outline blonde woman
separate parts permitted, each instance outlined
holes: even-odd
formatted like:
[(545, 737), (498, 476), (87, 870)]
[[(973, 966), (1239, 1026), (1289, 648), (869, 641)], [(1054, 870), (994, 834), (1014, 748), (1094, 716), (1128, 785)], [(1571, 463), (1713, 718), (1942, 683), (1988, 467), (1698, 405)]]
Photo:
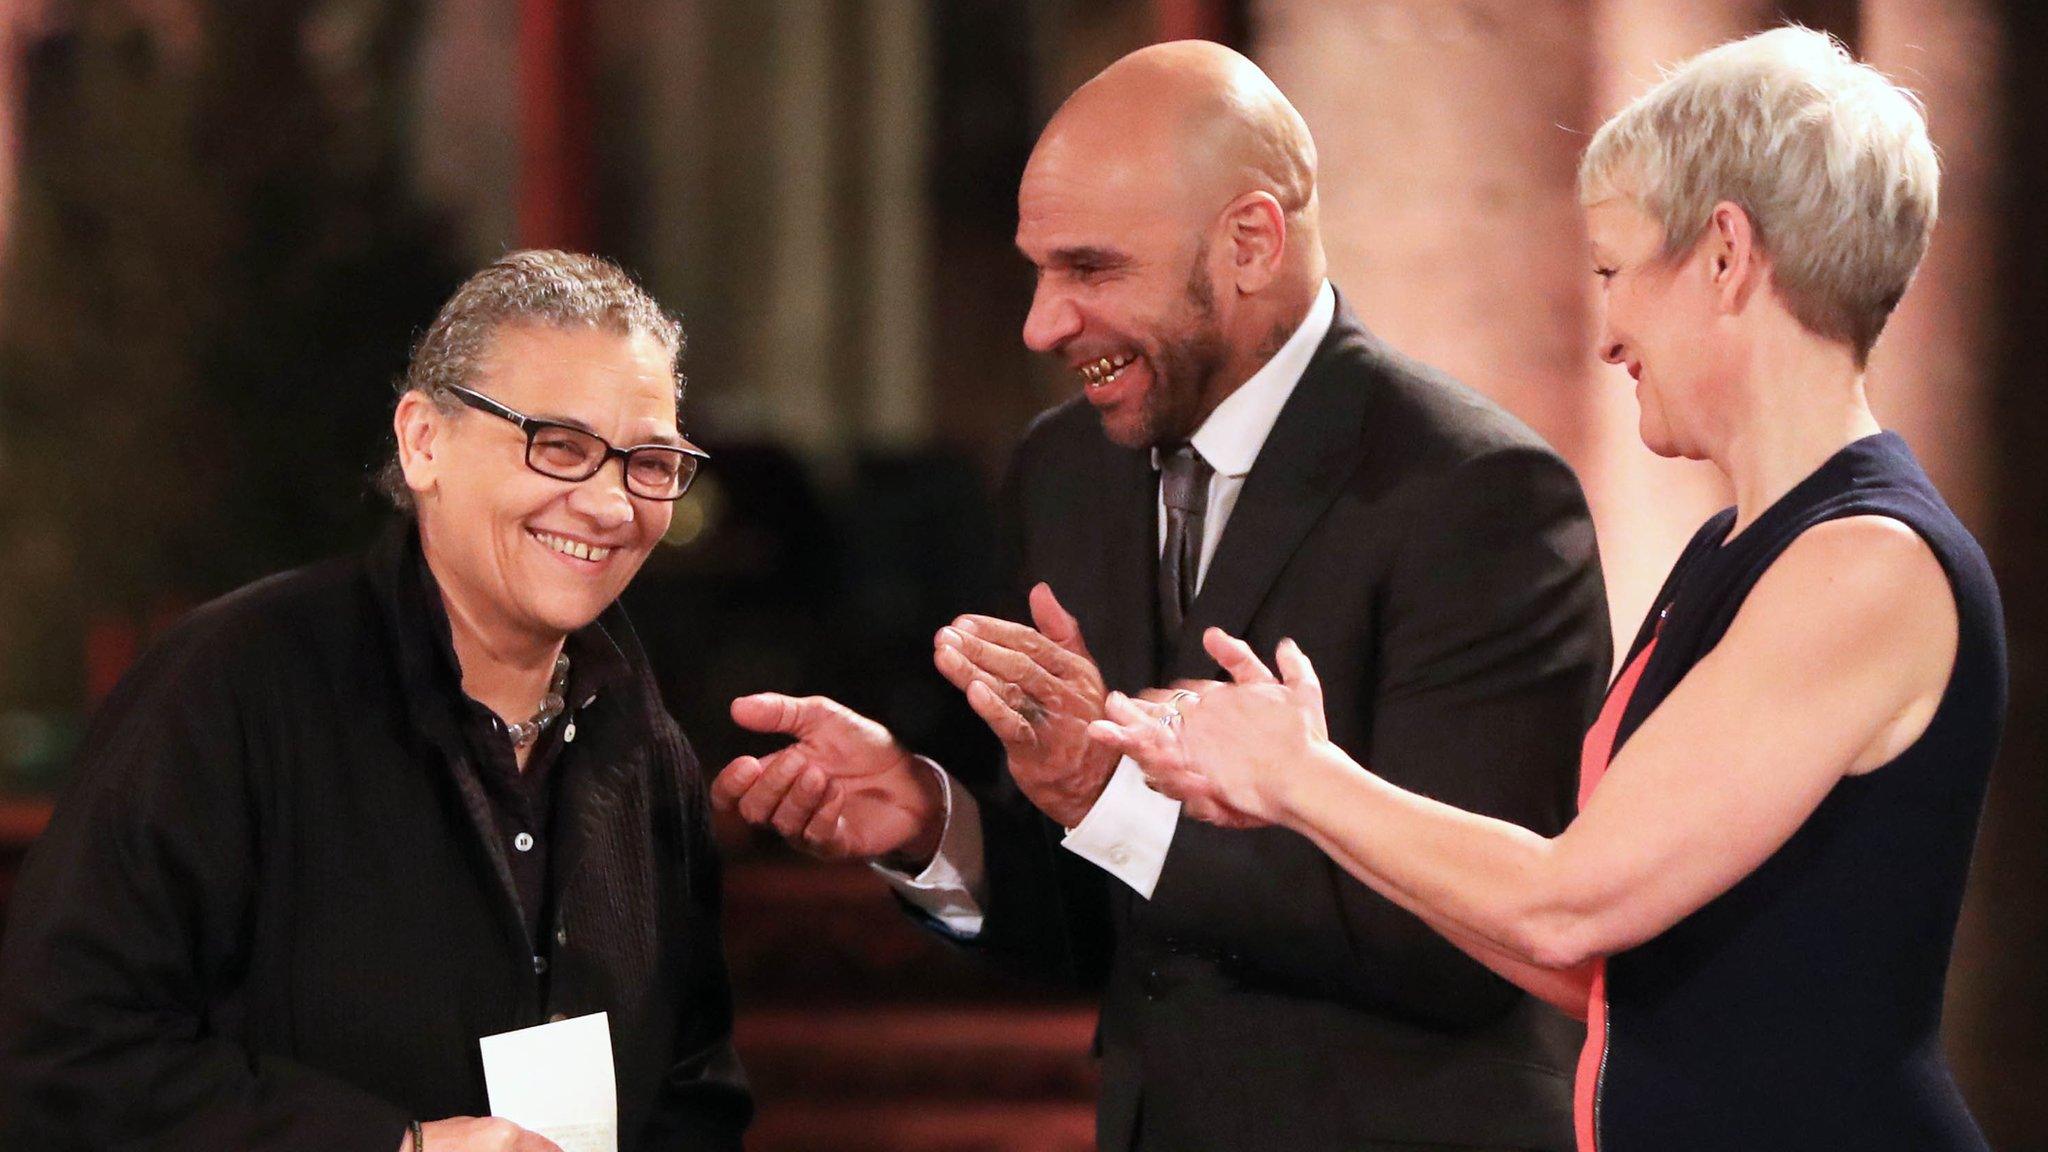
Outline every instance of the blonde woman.
[(1916, 101), (1817, 32), (1784, 27), (1697, 56), (1599, 131), (1579, 176), (1604, 307), (1600, 354), (1636, 379), (1643, 439), (1656, 453), (1711, 461), (1731, 480), (1737, 503), (1702, 526), (1664, 585), (1583, 748), (1579, 817), (1551, 839), (1393, 787), (1325, 739), (1312, 637), (1279, 645), (1277, 679), (1244, 643), (1212, 630), (1204, 644), (1234, 682), (1152, 703), (1118, 698), (1090, 735), (1136, 758), (1159, 790), (1184, 799), (1189, 813), (1228, 824), (1275, 822), (1306, 835), (1350, 871), (1506, 976), (1590, 1023), (1574, 1113), (1581, 1150), (1980, 1149), (1985, 1145), (1955, 1088), (1937, 1038), (1942, 990), (1969, 857), (2006, 702), (2006, 666), (1999, 596), (1984, 556), (1898, 437), (1879, 428), (1863, 393), (1866, 358), (1924, 252), (1936, 213), (1937, 166)]

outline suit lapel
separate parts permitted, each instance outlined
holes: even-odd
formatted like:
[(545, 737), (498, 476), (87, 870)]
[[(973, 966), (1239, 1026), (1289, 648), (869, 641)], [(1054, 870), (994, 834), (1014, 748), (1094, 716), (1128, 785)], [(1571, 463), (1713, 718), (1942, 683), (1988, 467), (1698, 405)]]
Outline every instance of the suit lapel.
[(1219, 541), (1203, 585), (1165, 662), (1172, 678), (1215, 675), (1217, 668), (1201, 647), (1200, 636), (1211, 625), (1240, 636), (1311, 529), (1337, 497), (1363, 457), (1360, 430), (1368, 387), (1343, 353), (1347, 345), (1368, 337), (1340, 299), (1333, 325), (1279, 415), (1255, 461)]
[(1096, 569), (1096, 612), (1084, 637), (1111, 688), (1133, 693), (1154, 683), (1158, 667), (1155, 592), (1157, 553), (1157, 480), (1146, 452), (1117, 448), (1104, 441), (1095, 494), (1098, 505), (1094, 554), (1079, 557), (1080, 563)]
[(494, 902), (502, 927), (515, 947), (531, 947), (516, 885), (488, 796), (462, 732), (451, 693), (461, 690), (446, 619), (428, 598), (438, 594), (419, 552), (415, 528), (409, 524), (388, 534), (378, 546), (371, 565), (371, 577), (388, 630), (400, 691), (416, 739), (434, 754), (423, 757), (443, 769), (474, 835), (473, 846), (493, 879), (500, 899)]

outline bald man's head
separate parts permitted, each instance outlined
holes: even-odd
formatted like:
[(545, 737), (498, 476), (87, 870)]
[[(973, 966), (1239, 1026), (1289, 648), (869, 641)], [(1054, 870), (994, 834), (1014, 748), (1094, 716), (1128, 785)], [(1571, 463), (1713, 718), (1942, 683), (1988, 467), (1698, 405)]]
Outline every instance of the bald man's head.
[(1032, 163), (1077, 159), (1102, 161), (1134, 153), (1151, 163), (1146, 170), (1168, 196), (1176, 191), (1213, 211), (1241, 192), (1269, 192), (1289, 215), (1314, 207), (1316, 154), (1306, 123), (1285, 96), (1253, 62), (1231, 49), (1206, 41), (1180, 41), (1147, 47), (1127, 55), (1075, 91), (1056, 113), (1042, 135)]
[(1325, 273), (1317, 217), (1315, 148), (1302, 117), (1257, 66), (1240, 54), (1210, 42), (1185, 41), (1148, 47), (1121, 59), (1072, 94), (1049, 122), (1027, 166), (1020, 192), (1017, 245), (1040, 270), (1039, 289), (1024, 331), (1028, 346), (1057, 356), (1080, 373), (1112, 439), (1136, 447), (1183, 440), (1273, 352), (1304, 316)]

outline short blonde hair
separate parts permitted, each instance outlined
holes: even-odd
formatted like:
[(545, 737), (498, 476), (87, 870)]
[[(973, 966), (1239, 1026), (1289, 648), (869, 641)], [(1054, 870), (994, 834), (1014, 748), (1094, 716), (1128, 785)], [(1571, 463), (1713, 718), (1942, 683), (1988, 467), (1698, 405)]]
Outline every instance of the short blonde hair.
[(1586, 206), (1619, 195), (1632, 199), (1664, 227), (1664, 258), (1677, 258), (1692, 250), (1718, 202), (1730, 201), (1744, 208), (1770, 264), (1775, 291), (1803, 326), (1821, 337), (1848, 344), (1862, 365), (1926, 251), (1937, 213), (1939, 169), (1918, 98), (1858, 61), (1832, 36), (1789, 25), (1720, 46), (1690, 59), (1601, 127), (1587, 149), (1579, 170), (1579, 197)]

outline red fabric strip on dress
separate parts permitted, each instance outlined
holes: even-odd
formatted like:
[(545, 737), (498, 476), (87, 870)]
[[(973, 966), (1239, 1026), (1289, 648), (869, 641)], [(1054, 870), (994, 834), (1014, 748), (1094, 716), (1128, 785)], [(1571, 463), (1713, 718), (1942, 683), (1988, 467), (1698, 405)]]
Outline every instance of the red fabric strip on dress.
[[(1577, 1067), (1574, 1101), (1574, 1126), (1578, 1152), (1596, 1152), (1594, 1107), (1601, 1062), (1605, 1052), (1606, 1018), (1605, 959), (1595, 960), (1587, 1014), (1587, 1039)], [(1578, 800), (1579, 809), (1583, 810), (1609, 765), (1620, 722), (1656, 643), (1654, 636), (1612, 687), (1594, 725), (1587, 733), (1582, 746)]]

